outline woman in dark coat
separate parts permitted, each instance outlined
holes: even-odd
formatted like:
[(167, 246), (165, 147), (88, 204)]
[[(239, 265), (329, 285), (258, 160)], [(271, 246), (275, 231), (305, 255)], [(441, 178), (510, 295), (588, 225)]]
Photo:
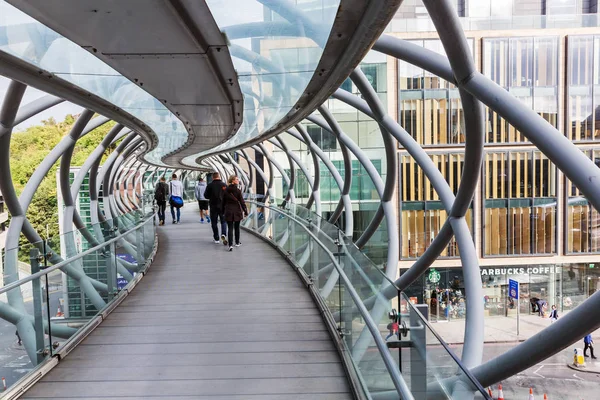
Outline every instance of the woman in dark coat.
[(233, 247), (234, 231), (235, 233), (235, 246), (238, 247), (241, 245), (240, 238), (240, 223), (244, 216), (248, 214), (247, 208), (241, 192), (238, 187), (239, 181), (237, 176), (234, 175), (229, 177), (228, 184), (223, 197), (223, 207), (225, 220), (228, 226), (228, 235), (229, 251), (233, 251)]

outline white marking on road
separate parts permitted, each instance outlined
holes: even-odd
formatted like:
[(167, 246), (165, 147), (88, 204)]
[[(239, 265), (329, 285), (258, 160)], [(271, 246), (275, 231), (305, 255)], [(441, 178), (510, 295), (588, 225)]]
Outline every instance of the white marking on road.
[(577, 376), (576, 374), (573, 374), (573, 378), (574, 377), (577, 379), (582, 380), (580, 381), (584, 381), (586, 380), (582, 378)]
[(544, 364), (542, 364), (537, 370), (532, 373), (536, 375), (537, 375), (543, 378), (545, 378), (544, 376), (538, 373), (538, 371), (540, 371), (544, 366)]

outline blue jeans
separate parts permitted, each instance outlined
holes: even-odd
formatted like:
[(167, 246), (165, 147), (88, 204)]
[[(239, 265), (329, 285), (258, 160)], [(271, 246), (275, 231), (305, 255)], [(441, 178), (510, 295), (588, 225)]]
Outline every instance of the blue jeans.
[[(175, 221), (179, 222), (180, 220), (180, 208), (176, 208), (171, 205), (170, 208), (171, 213), (173, 221)], [(175, 218), (175, 211), (176, 209), (177, 217), (178, 218)]]
[(227, 224), (224, 218), (223, 213), (219, 210), (214, 210), (211, 207), (210, 212), (211, 225), (213, 233), (213, 237), (215, 241), (219, 240), (218, 220), (220, 220), (221, 228), (221, 235), (227, 235)]
[(158, 220), (164, 222), (165, 218), (166, 202), (167, 201), (157, 201), (158, 209)]

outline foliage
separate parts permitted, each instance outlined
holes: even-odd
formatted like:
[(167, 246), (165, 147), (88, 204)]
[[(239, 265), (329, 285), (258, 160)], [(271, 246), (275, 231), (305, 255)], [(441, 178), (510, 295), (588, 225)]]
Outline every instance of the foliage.
[[(12, 136), (10, 152), (11, 170), (14, 185), (17, 195), (21, 194), (34, 171), (55, 146), (67, 135), (75, 122), (77, 116), (67, 115), (64, 121), (58, 123), (52, 118), (42, 121), (41, 125), (31, 127), (22, 132), (15, 132)], [(55, 163), (38, 188), (27, 211), (27, 218), (42, 238), (59, 236), (57, 188), (56, 177), (60, 159)], [(115, 125), (112, 121), (97, 128), (78, 140), (73, 153), (71, 166), (80, 166), (100, 143), (109, 130)], [(22, 234), (20, 241), (20, 258), (26, 260), (27, 256), (28, 243)], [(103, 161), (114, 148), (114, 146), (105, 151)]]

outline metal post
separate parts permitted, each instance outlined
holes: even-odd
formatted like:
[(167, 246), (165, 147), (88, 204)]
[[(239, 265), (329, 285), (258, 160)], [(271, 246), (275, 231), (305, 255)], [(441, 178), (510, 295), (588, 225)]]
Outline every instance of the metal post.
[[(343, 328), (342, 332), (344, 341), (349, 349), (353, 349), (353, 334), (352, 323), (354, 310), (352, 298), (348, 290), (343, 290), (341, 301), (341, 310), (346, 310), (346, 312), (342, 312)], [(344, 268), (349, 281), (352, 282), (353, 274), (353, 267), (346, 268), (342, 258), (343, 256), (344, 240), (342, 232), (338, 230), (337, 249), (338, 263), (343, 270)], [(335, 273), (341, 281), (339, 274)], [(340, 285), (340, 290), (344, 286)]]
[[(426, 329), (410, 329), (410, 335), (411, 345), (410, 349), (411, 381), (411, 391), (416, 400), (425, 400), (427, 397), (427, 356)], [(409, 320), (411, 327), (421, 326), (422, 324), (416, 312), (411, 312)], [(425, 304), (418, 304), (415, 307), (427, 320), (428, 316), (428, 306)]]
[[(36, 364), (40, 363), (44, 360), (45, 352), (44, 327), (44, 319), (42, 307), (43, 303), (41, 288), (40, 278), (32, 280), (33, 304), (36, 353)], [(34, 274), (40, 272), (40, 266), (39, 264), (42, 259), (39, 249), (33, 247), (30, 251), (30, 257), (31, 273)], [(48, 314), (48, 320), (50, 317)]]
[[(117, 287), (116, 283), (117, 279), (116, 268), (116, 246), (115, 241), (106, 246), (104, 253), (105, 253), (106, 261), (107, 284), (108, 292), (108, 301), (112, 300), (117, 292)], [(104, 235), (108, 240), (114, 237), (116, 226), (105, 230)], [(114, 220), (113, 223), (117, 223)]]
[[(145, 259), (145, 249), (144, 232), (141, 231), (145, 228), (143, 227), (136, 230), (136, 238), (137, 260), (137, 265), (144, 265), (146, 260)], [(135, 223), (137, 226), (140, 222), (140, 215), (137, 213), (135, 213)]]

